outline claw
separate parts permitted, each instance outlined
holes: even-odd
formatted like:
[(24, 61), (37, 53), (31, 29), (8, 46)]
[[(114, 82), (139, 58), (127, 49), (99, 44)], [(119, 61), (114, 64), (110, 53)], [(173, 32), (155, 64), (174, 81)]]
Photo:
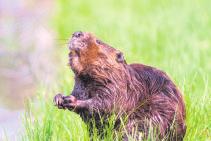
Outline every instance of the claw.
[(55, 106), (59, 106), (57, 107), (60, 108), (62, 107), (62, 104), (64, 100), (63, 99), (63, 95), (62, 94), (58, 94), (55, 96), (53, 101)]

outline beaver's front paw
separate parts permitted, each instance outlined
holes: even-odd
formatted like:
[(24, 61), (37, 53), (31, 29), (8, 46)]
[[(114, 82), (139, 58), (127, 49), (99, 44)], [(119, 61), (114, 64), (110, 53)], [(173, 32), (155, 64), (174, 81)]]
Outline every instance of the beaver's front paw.
[(77, 100), (74, 96), (70, 95), (68, 96), (64, 96), (63, 98), (64, 102), (63, 103), (63, 107), (69, 109), (70, 110), (74, 110), (72, 109), (76, 108), (77, 104)]
[(64, 96), (61, 94), (57, 94), (54, 98), (53, 103), (54, 101), (55, 106), (56, 106), (60, 109), (65, 109), (64, 105), (63, 107), (64, 102), (64, 98), (63, 100)]

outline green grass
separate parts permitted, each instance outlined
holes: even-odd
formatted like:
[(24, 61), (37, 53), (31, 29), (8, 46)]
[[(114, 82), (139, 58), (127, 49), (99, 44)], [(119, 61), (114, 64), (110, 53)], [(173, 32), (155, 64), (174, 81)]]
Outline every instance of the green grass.
[[(83, 1), (85, 0), (63, 0), (61, 1), (57, 0), (54, 17), (50, 24), (58, 34), (58, 45), (66, 46), (68, 39), (73, 32), (79, 30), (92, 32), (104, 41), (123, 52), (128, 63), (137, 62), (157, 67), (167, 72), (178, 86), (184, 94), (187, 115), (186, 119), (187, 125), (187, 130), (185, 138), (186, 141), (200, 141), (211, 140), (211, 53), (211, 0), (173, 0), (149, 1), (145, 0), (123, 1), (108, 0), (103, 2), (95, 0)], [(62, 92), (67, 95), (71, 92), (74, 83), (72, 74), (66, 64), (68, 61), (68, 48), (59, 48), (61, 64), (57, 66), (61, 67), (61, 74), (55, 85), (50, 90), (46, 88), (41, 88), (38, 92), (38, 100), (30, 101), (27, 106), (27, 111), (24, 120), (26, 132), (23, 136), (23, 140), (29, 141), (60, 140), (88, 141), (89, 137), (87, 126), (81, 121), (80, 117), (72, 112), (59, 110), (54, 107), (52, 101), (54, 95), (58, 92)], [(114, 140), (111, 133), (105, 140)], [(96, 133), (93, 140), (100, 140)], [(115, 134), (111, 129), (107, 129), (108, 132)], [(49, 94), (47, 98), (45, 94)]]

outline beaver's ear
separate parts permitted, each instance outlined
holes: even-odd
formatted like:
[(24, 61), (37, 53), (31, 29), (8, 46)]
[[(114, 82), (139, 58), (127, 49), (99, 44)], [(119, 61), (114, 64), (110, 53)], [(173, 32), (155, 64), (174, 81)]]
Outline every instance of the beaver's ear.
[(124, 56), (123, 53), (119, 52), (117, 53), (116, 54), (116, 60), (118, 63), (122, 63), (125, 62)]

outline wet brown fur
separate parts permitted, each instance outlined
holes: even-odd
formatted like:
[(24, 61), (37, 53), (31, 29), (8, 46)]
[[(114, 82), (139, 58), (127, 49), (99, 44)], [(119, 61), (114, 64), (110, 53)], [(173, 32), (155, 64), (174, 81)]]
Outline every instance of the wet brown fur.
[[(185, 120), (185, 107), (181, 93), (169, 77), (162, 71), (152, 67), (141, 64), (127, 64), (125, 60), (118, 61), (118, 54), (121, 58), (122, 53), (99, 40), (93, 35), (89, 33), (83, 33), (85, 37), (82, 41), (86, 43), (87, 47), (80, 49), (78, 54), (79, 59), (76, 63), (80, 68), (74, 67), (77, 65), (71, 65), (73, 60), (70, 60), (70, 64), (75, 73), (75, 85), (72, 94), (78, 101), (78, 102), (74, 108), (76, 112), (80, 114), (86, 122), (93, 114), (99, 112), (103, 115), (108, 115), (113, 112), (119, 115), (127, 115), (128, 118), (126, 126), (127, 132), (132, 134), (132, 129), (135, 128), (144, 133), (144, 137), (147, 137), (150, 125), (158, 129), (157, 138), (159, 139), (167, 137), (167, 140), (183, 140), (186, 131)], [(71, 48), (70, 50), (74, 52)]]

